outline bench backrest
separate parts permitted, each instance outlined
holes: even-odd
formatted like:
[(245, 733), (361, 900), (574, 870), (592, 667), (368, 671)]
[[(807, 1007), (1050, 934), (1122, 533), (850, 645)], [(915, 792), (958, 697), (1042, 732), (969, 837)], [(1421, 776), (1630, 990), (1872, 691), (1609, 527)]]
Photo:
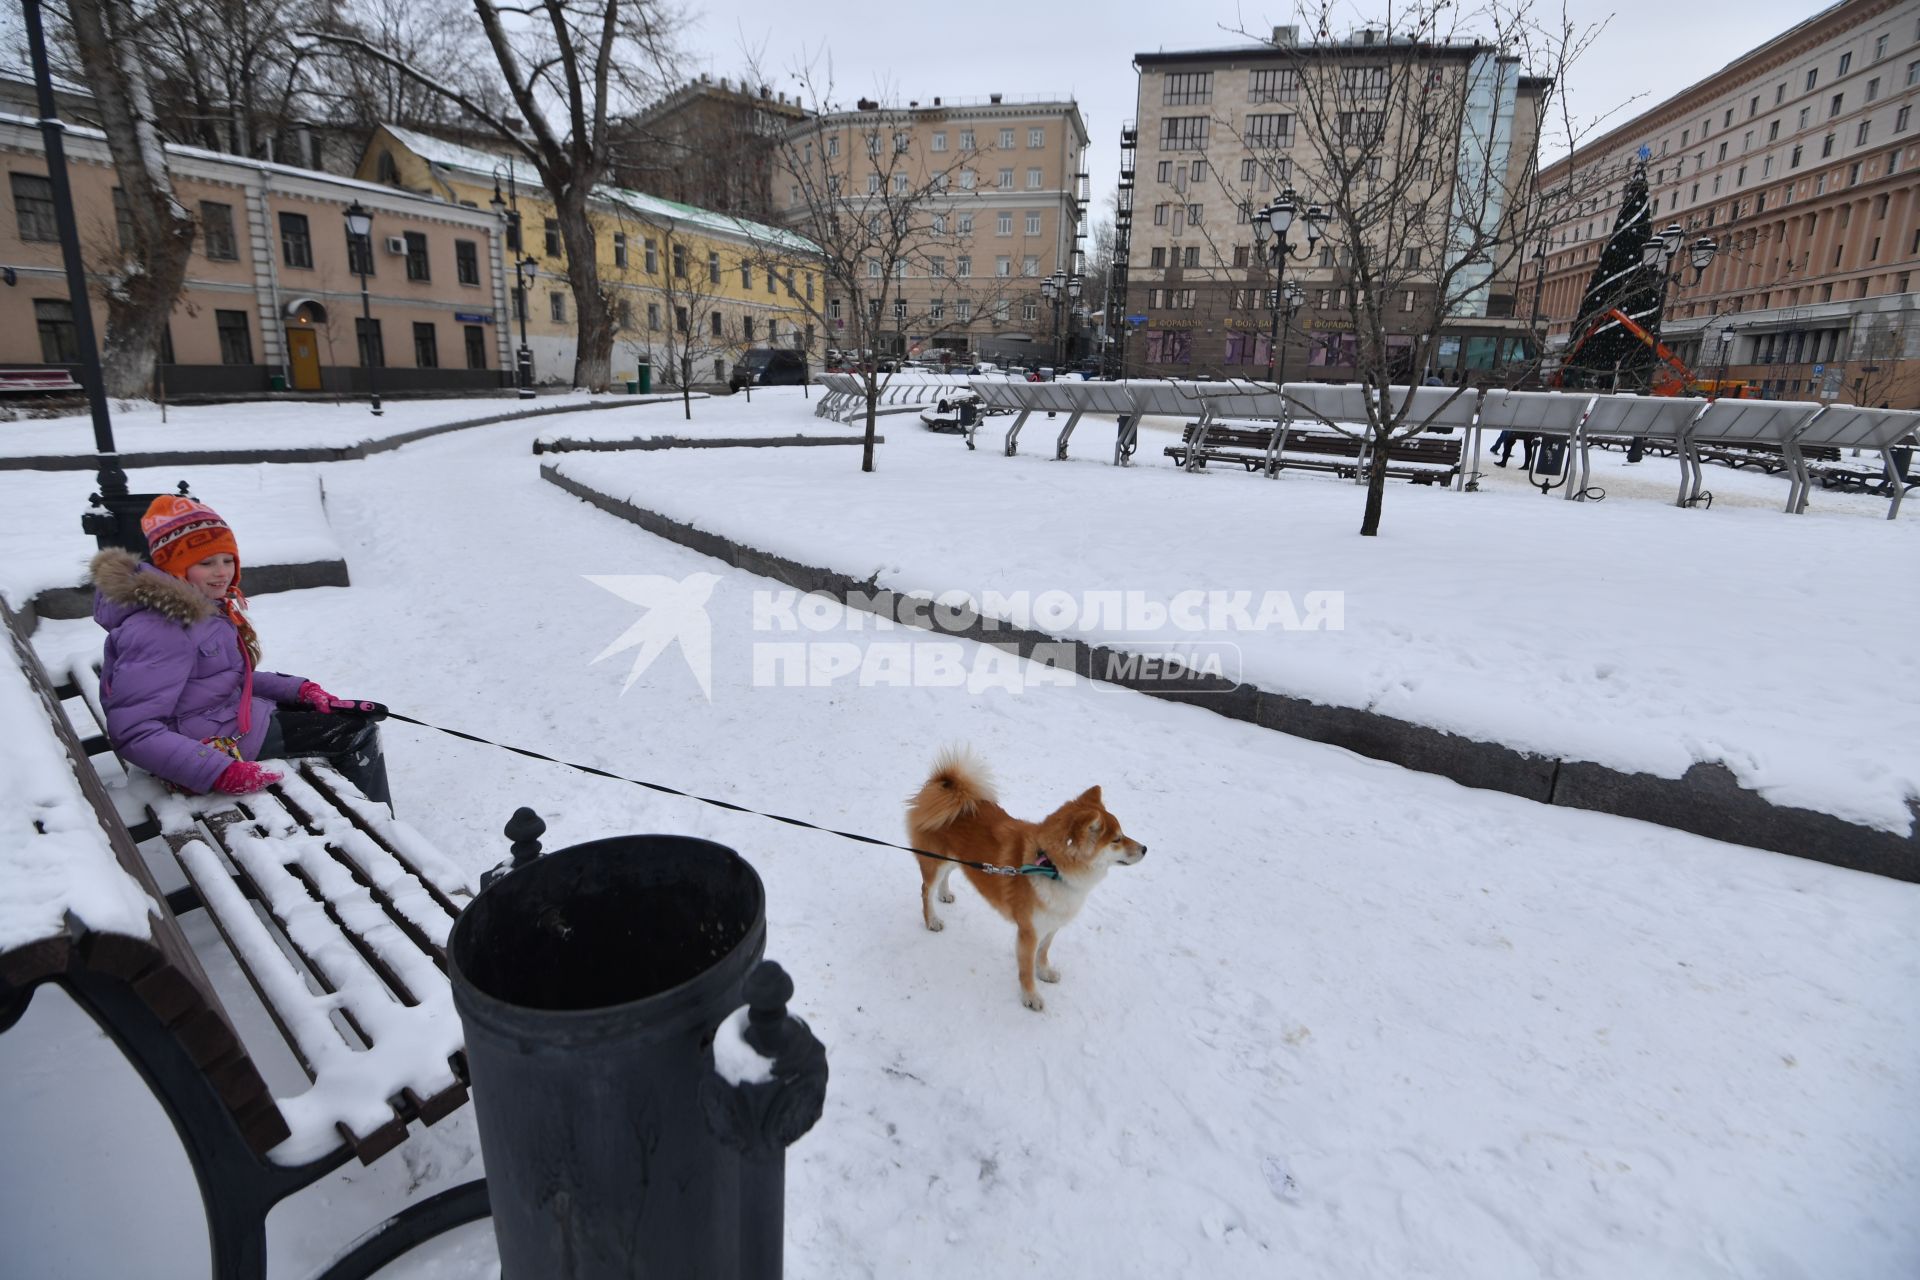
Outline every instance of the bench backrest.
[(1521, 432), (1529, 434), (1569, 436), (1577, 429), (1593, 397), (1588, 394), (1581, 394), (1488, 389), (1480, 406), (1480, 423), (1482, 428)]
[(119, 867), (150, 900), (149, 936), (141, 938), (118, 932), (95, 931), (73, 913), (69, 927), (31, 944), (14, 946), (0, 953), (0, 984), (21, 989), (81, 969), (121, 979), (163, 1025), (174, 1030), (196, 1063), (207, 1071), (250, 1149), (260, 1156), (289, 1137), (289, 1127), (195, 954), (167, 905), (109, 794), (62, 710), (56, 688), (30, 645), (23, 621), (0, 599), (11, 655), (40, 701)]
[(1799, 438), (1802, 445), (1826, 445), (1841, 448), (1886, 448), (1898, 443), (1920, 426), (1920, 413), (1908, 410), (1881, 409), (1849, 405), (1832, 405), (1806, 428)]
[(1710, 403), (1688, 428), (1688, 438), (1698, 442), (1749, 442), (1781, 446), (1823, 411), (1822, 406), (1814, 402), (1766, 401), (1724, 397)]
[(1704, 406), (1699, 400), (1619, 394), (1603, 394), (1595, 397), (1585, 430), (1586, 435), (1611, 435), (1634, 436), (1663, 441), (1677, 441)]

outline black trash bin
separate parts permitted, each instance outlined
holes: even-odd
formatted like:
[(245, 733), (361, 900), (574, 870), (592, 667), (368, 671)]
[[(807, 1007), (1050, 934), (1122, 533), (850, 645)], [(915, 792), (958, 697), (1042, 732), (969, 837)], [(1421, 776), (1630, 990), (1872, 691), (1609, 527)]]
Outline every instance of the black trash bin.
[(504, 1280), (586, 1280), (597, 1277), (693, 1277), (728, 1280), (741, 1272), (741, 1155), (715, 1142), (701, 1111), (700, 1085), (711, 1071), (708, 1047), (721, 1020), (743, 1003), (742, 984), (765, 950), (764, 889), (755, 871), (730, 848), (690, 837), (648, 835), (606, 839), (558, 850), (518, 867), (481, 892), (456, 921), (448, 946), (453, 995), (466, 1033), (466, 1055)]

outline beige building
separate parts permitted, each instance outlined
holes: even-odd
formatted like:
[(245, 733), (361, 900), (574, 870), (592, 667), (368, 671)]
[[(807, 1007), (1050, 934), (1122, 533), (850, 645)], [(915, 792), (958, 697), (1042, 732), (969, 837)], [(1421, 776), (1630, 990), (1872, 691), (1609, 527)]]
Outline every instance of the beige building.
[(1920, 257), (1920, 159), (1913, 112), (1920, 99), (1920, 0), (1844, 0), (1732, 61), (1720, 70), (1618, 127), (1541, 173), (1543, 187), (1574, 181), (1604, 191), (1553, 232), (1540, 285), (1540, 307), (1564, 345), (1603, 246), (1614, 228), (1626, 175), (1638, 156), (1646, 157), (1653, 227), (1678, 222), (1689, 238), (1714, 237), (1720, 251), (1697, 284), (1688, 270), (1668, 295), (1662, 337), (1700, 378), (1746, 379), (1774, 397), (1920, 407), (1920, 301), (1914, 272)]
[[(167, 162), (177, 195), (199, 223), (183, 294), (172, 315), (160, 369), (167, 394), (251, 394), (275, 389), (364, 391), (371, 362), (383, 392), (493, 389), (510, 379), (501, 224), (488, 212), (336, 176), (171, 145)], [(26, 117), (0, 115), (0, 162), (8, 184), (6, 211), (0, 218), (0, 258), (8, 287), (0, 288), (0, 361), (16, 367), (76, 365), (78, 355), (41, 134)], [(105, 307), (99, 298), (126, 262), (115, 212), (116, 180), (104, 139), (97, 131), (69, 127), (65, 143), (77, 225), (94, 295), (94, 325), (104, 343)], [(351, 265), (343, 211), (356, 200), (374, 215), (367, 284), (372, 323), (362, 321), (361, 281)]]
[[(924, 354), (940, 349), (1046, 362), (1054, 349), (1055, 311), (1043, 298), (1039, 284), (1055, 272), (1078, 272), (1086, 219), (1088, 134), (1075, 101), (1053, 98), (1017, 102), (996, 93), (983, 100), (942, 100), (889, 109), (864, 99), (855, 110), (819, 116), (795, 127), (788, 137), (788, 156), (817, 182), (831, 178), (849, 206), (896, 183), (901, 191), (920, 192), (944, 174), (946, 187), (918, 212), (928, 234), (907, 253), (890, 315), (879, 317), (881, 354)], [(803, 232), (817, 209), (798, 175), (785, 175), (785, 220)], [(848, 298), (834, 297), (829, 286), (825, 316), (829, 346), (848, 346)]]
[[(1489, 188), (1524, 196), (1538, 137), (1543, 81), (1520, 74), (1517, 62), (1492, 46), (1465, 42), (1417, 45), (1364, 31), (1342, 40), (1299, 43), (1296, 28), (1278, 27), (1268, 44), (1137, 55), (1137, 118), (1124, 131), (1112, 323), (1125, 328), (1125, 370), (1135, 376), (1265, 377), (1271, 319), (1265, 297), (1274, 277), (1255, 246), (1251, 217), (1289, 185), (1308, 203), (1326, 198), (1307, 113), (1317, 99), (1301, 78), (1319, 77), (1318, 99), (1357, 112), (1380, 111), (1408, 97), (1398, 85), (1417, 69), (1446, 81), (1464, 103), (1460, 127), (1499, 140), (1489, 153), (1502, 167)], [(1295, 379), (1346, 380), (1354, 375), (1355, 345), (1349, 317), (1350, 259), (1331, 234), (1312, 257), (1287, 263), (1284, 278), (1304, 289), (1305, 301), (1282, 340), (1286, 375)], [(1488, 372), (1521, 356), (1525, 317), (1516, 318), (1518, 269), (1481, 279), (1466, 305), (1455, 307), (1437, 337), (1429, 371)], [(1411, 355), (1433, 312), (1431, 277), (1414, 270), (1386, 316), (1390, 348)], [(1378, 165), (1427, 167), (1418, 181), (1440, 207), (1450, 201), (1461, 140), (1449, 137), (1433, 156), (1381, 155)], [(1500, 220), (1513, 211), (1496, 206), (1485, 216)]]

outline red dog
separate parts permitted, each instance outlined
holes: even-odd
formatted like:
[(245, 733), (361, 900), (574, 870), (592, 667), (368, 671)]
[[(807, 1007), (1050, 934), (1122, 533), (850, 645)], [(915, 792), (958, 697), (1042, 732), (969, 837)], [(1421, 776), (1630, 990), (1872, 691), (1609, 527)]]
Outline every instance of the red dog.
[[(1033, 979), (1057, 983), (1061, 974), (1049, 964), (1048, 951), (1055, 934), (1078, 913), (1087, 896), (1114, 864), (1134, 865), (1145, 856), (1146, 846), (1125, 836), (1118, 821), (1104, 807), (1096, 785), (1037, 824), (1013, 818), (1002, 809), (976, 765), (962, 755), (948, 753), (938, 760), (933, 774), (911, 802), (907, 822), (911, 846), (955, 858), (1011, 868), (1051, 864), (1059, 879), (1038, 875), (993, 875), (969, 866), (962, 869), (979, 893), (1017, 928), (1016, 951), (1023, 1004), (1037, 1012), (1045, 1007)], [(929, 931), (944, 928), (933, 903), (955, 901), (946, 883), (956, 863), (921, 857), (923, 917)]]

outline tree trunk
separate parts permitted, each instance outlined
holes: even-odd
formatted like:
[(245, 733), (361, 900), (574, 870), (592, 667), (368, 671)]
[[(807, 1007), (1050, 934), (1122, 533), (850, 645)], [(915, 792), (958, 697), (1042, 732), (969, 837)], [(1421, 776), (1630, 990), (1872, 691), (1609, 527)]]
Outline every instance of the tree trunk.
[(691, 360), (689, 356), (683, 353), (681, 360), (680, 380), (683, 397), (683, 411), (685, 419), (690, 421), (691, 417), (690, 402), (690, 380)]
[(877, 417), (876, 413), (878, 390), (875, 375), (868, 375), (866, 390), (866, 420), (862, 456), (862, 472), (872, 473), (875, 469), (875, 452)]
[(577, 344), (573, 386), (604, 393), (610, 388), (615, 335), (611, 307), (600, 286), (594, 234), (587, 210), (587, 188), (574, 184), (556, 200), (556, 212), (567, 257), (567, 273), (577, 315)]
[[(108, 272), (106, 332), (102, 362), (105, 394), (118, 398), (146, 397), (152, 393), (155, 367), (170, 316), (184, 282), (195, 231), (194, 221), (174, 196), (145, 81), (131, 34), (131, 19), (118, 0), (74, 0), (70, 7), (75, 41), (95, 92), (117, 179), (127, 207), (131, 241), (123, 250), (129, 260), (119, 272)], [(75, 306), (87, 306), (87, 299), (74, 299)]]
[(1377, 432), (1374, 441), (1374, 451), (1369, 465), (1367, 481), (1367, 494), (1360, 532), (1361, 536), (1378, 536), (1389, 460), (1387, 442), (1388, 432)]

